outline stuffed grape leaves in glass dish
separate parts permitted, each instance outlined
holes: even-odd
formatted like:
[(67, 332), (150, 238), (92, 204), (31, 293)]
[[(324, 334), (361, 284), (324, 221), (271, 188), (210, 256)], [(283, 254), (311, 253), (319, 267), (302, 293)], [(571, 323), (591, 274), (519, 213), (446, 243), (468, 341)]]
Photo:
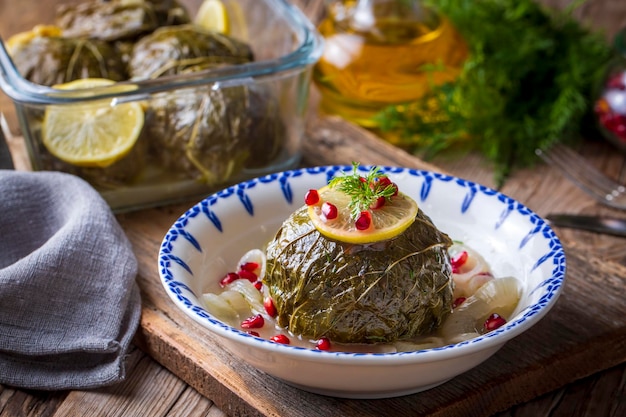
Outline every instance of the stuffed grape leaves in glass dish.
[(13, 100), (32, 169), (69, 171), (86, 179), (99, 191), (115, 211), (123, 211), (193, 199), (216, 189), (245, 179), (295, 166), (300, 160), (311, 68), (321, 54), (322, 40), (313, 26), (300, 11), (283, 0), (219, 0), (223, 11), (222, 22), (218, 29), (209, 27), (195, 19), (203, 0), (75, 0), (54, 2), (52, 15), (14, 33), (6, 33), (0, 28), (0, 87)]

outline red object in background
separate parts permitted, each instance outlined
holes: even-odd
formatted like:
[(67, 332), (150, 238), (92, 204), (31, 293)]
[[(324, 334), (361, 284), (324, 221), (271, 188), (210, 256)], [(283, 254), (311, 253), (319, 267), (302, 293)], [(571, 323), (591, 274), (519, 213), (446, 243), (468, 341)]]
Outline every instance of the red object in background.
[(601, 126), (610, 132), (614, 134), (621, 140), (626, 141), (626, 69), (608, 77), (605, 83), (604, 88), (600, 97), (595, 103), (594, 110)]
[(601, 130), (606, 138), (622, 150), (626, 152), (626, 27), (616, 35), (614, 43), (616, 49), (620, 56), (616, 57), (609, 65), (607, 69), (606, 75), (602, 83), (599, 96), (594, 104), (594, 112)]

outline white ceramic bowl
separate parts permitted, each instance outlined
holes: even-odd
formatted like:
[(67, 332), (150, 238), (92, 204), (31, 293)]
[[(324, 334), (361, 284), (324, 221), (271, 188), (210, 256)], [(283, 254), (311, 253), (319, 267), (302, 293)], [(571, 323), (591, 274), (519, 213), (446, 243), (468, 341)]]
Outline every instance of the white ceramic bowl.
[[(437, 386), (485, 361), (506, 342), (532, 327), (551, 309), (560, 294), (565, 275), (566, 260), (560, 241), (544, 220), (520, 203), (494, 190), (466, 180), (427, 171), (390, 167), (382, 168), (404, 193), (412, 196), (440, 229), (478, 251), (490, 264), (496, 276), (514, 276), (522, 282), (523, 294), (513, 317), (503, 327), (479, 337), (458, 344), (412, 352), (370, 354), (320, 351), (276, 343), (252, 336), (222, 323), (207, 312), (199, 298), (208, 286), (233, 269), (246, 250), (261, 247), (273, 236), (284, 219), (303, 203), (303, 196), (308, 189), (321, 187), (340, 170), (350, 171), (352, 166), (329, 166), (283, 172), (243, 182), (208, 197), (183, 214), (166, 234), (159, 253), (159, 273), (166, 292), (177, 306), (191, 318), (222, 338), (224, 346), (242, 360), (290, 384), (315, 393), (346, 398), (382, 398), (410, 394)], [(370, 167), (360, 167), (365, 173)]]

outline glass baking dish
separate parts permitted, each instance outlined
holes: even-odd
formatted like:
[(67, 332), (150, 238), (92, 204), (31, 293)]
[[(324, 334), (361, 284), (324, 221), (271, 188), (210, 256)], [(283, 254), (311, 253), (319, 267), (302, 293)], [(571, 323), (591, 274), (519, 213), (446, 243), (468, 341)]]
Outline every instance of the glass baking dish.
[[(294, 6), (283, 0), (222, 0), (229, 19), (228, 36), (249, 46), (253, 59), (244, 63), (212, 66), (154, 78), (130, 77), (109, 85), (69, 91), (30, 81), (21, 75), (5, 46), (12, 33), (0, 32), (0, 87), (13, 102), (33, 170), (65, 171), (80, 176), (92, 184), (116, 212), (126, 211), (196, 199), (225, 186), (250, 178), (294, 167), (300, 160), (312, 65), (320, 58), (323, 40), (309, 20)], [(143, 125), (135, 143), (123, 156), (96, 163), (71, 160), (59, 155), (44, 136), (51, 128), (52, 113), (62, 121), (78, 108), (118, 106), (126, 103), (139, 103), (144, 111)], [(59, 4), (83, 3), (88, 0), (58, 2), (41, 13), (40, 20), (24, 19), (24, 25), (15, 33), (31, 31), (35, 25), (55, 25), (51, 11)], [(202, 0), (180, 0), (179, 4), (193, 20)], [(171, 3), (173, 0), (132, 0), (159, 3)], [(15, 17), (19, 22), (21, 6), (16, 6)], [(32, 10), (42, 9), (33, 0)]]

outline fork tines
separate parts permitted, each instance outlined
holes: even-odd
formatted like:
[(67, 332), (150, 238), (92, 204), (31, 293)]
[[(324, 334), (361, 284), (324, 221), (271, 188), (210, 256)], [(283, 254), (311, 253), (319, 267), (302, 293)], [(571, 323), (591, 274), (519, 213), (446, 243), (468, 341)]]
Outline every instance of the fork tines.
[(591, 164), (581, 155), (572, 149), (564, 145), (558, 144), (553, 146), (548, 150), (537, 149), (535, 153), (547, 163), (553, 166), (589, 195), (599, 202), (608, 206), (619, 209), (626, 209), (626, 186), (608, 177)]

